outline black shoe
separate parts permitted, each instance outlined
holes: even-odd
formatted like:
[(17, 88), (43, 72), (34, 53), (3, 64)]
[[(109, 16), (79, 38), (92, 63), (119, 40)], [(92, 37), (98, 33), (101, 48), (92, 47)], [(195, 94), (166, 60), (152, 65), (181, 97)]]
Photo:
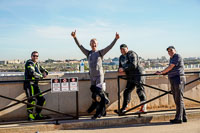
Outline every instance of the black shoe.
[(183, 118), (183, 122), (187, 122), (187, 118)]
[(118, 114), (119, 114), (119, 111), (118, 110), (114, 110), (115, 113)]
[(46, 116), (44, 116), (40, 114), (38, 114), (35, 116), (35, 120), (39, 120), (50, 119), (52, 117)]
[[(120, 113), (123, 113), (127, 111), (124, 109), (120, 109)], [(118, 110), (114, 110), (115, 113), (119, 114), (119, 111)]]
[(101, 118), (103, 116), (99, 114), (98, 117), (99, 118)]
[(92, 116), (91, 118), (92, 120), (96, 120), (98, 118), (96, 116)]
[(100, 113), (99, 115), (96, 114), (90, 118), (94, 120), (96, 120), (94, 119), (101, 118), (102, 115)]
[(106, 116), (107, 112), (106, 114), (106, 110), (102, 115), (102, 116)]
[(175, 124), (181, 124), (182, 122), (182, 120), (172, 119), (174, 120), (170, 120), (170, 123)]

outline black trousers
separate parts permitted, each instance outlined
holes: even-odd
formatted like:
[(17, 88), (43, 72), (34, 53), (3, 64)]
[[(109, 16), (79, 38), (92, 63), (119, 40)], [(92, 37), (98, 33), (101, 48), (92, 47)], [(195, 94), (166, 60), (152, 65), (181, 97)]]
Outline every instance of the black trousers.
[[(26, 82), (25, 84), (24, 82), (24, 87), (26, 94), (27, 98), (28, 98), (37, 94), (41, 92), (37, 82)], [(37, 96), (28, 100), (28, 103), (35, 104), (41, 106), (43, 106), (44, 105), (46, 100), (45, 99), (43, 96), (44, 95), (41, 95)], [(29, 113), (33, 113), (34, 106), (28, 105), (27, 106), (27, 112)], [(39, 114), (42, 110), (43, 109), (37, 108), (36, 107), (35, 112)]]
[(125, 109), (130, 102), (131, 98), (131, 93), (134, 89), (136, 86), (137, 90), (136, 91), (138, 96), (140, 100), (140, 102), (145, 101), (146, 99), (145, 89), (144, 89), (143, 85), (139, 84), (144, 82), (139, 78), (131, 78), (133, 79), (128, 79), (127, 82), (127, 84), (123, 94), (123, 98), (124, 98), (123, 102), (122, 109)]
[(93, 99), (92, 103), (87, 112), (90, 113), (94, 110), (96, 109), (96, 113), (95, 113), (94, 117), (99, 117), (100, 115), (100, 117), (105, 114), (106, 110), (106, 98), (105, 94), (102, 90), (102, 89), (97, 87), (94, 85), (92, 85), (90, 89), (92, 93), (92, 99)]

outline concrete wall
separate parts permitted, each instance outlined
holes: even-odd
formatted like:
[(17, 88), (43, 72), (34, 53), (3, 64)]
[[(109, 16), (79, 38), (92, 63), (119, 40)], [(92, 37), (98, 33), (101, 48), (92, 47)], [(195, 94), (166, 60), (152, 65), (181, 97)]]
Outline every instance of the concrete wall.
[[(47, 100), (45, 107), (65, 113), (75, 114), (76, 108), (76, 96), (75, 92), (53, 93), (50, 92), (44, 95)], [(79, 110), (80, 114), (86, 114), (86, 111), (90, 105), (92, 100), (91, 98), (90, 85), (89, 77), (87, 73), (69, 73), (62, 75), (51, 75), (46, 78), (71, 77), (77, 77), (82, 81), (79, 81)], [(109, 72), (105, 74), (107, 87), (107, 91), (109, 94), (109, 98), (111, 102), (106, 109), (111, 111), (117, 108), (118, 103), (117, 86), (117, 72)], [(6, 96), (20, 100), (25, 99), (26, 97), (24, 92), (22, 83), (12, 83), (10, 84), (0, 84), (0, 95)], [(9, 119), (13, 119), (26, 118), (26, 105), (22, 104), (18, 104), (18, 105), (8, 109), (0, 112), (0, 121)], [(166, 95), (148, 104), (148, 110), (156, 110), (160, 108), (174, 108), (174, 103), (173, 99), (171, 95)], [(166, 76), (154, 76), (150, 77), (146, 77), (146, 84), (156, 87), (160, 88), (167, 91), (170, 90), (170, 87), (168, 79)], [(200, 101), (200, 81), (196, 81), (196, 82), (186, 87), (185, 90), (184, 96), (186, 96)], [(159, 91), (151, 89), (152, 88), (145, 87), (146, 92), (148, 100), (159, 95), (163, 93)], [(132, 93), (131, 98), (132, 96), (131, 104), (130, 102), (129, 108), (139, 104), (139, 99), (136, 93), (136, 88)], [(11, 104), (15, 103), (15, 102), (0, 97), (0, 109), (1, 109)], [(15, 77), (0, 77), (0, 81), (13, 80), (20, 80), (25, 79), (21, 76), (17, 76)], [(39, 84), (42, 91), (50, 88), (50, 82), (43, 82)], [(124, 87), (125, 89), (126, 81), (122, 79), (120, 80), (121, 96), (121, 101), (122, 103), (123, 91)], [(200, 105), (185, 99), (186, 108), (187, 107), (199, 106)], [(187, 75), (187, 82), (200, 77), (196, 74)], [(52, 114), (54, 113), (44, 110), (43, 110), (42, 114)]]

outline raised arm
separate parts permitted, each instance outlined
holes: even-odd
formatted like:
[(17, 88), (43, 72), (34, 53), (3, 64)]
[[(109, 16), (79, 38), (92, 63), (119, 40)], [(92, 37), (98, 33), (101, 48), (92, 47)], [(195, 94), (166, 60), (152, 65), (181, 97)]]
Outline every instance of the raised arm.
[(115, 38), (111, 44), (105, 48), (101, 50), (100, 51), (102, 56), (103, 56), (114, 46), (116, 42), (120, 37), (118, 33), (116, 32)]
[(75, 31), (71, 33), (71, 35), (74, 39), (77, 45), (83, 53), (87, 56), (88, 56), (89, 52), (90, 51), (86, 49), (81, 45), (76, 37), (76, 29)]

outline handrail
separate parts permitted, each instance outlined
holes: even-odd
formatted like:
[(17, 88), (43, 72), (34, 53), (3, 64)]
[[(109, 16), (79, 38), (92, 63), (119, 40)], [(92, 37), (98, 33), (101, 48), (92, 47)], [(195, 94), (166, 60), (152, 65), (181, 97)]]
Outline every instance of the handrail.
[[(132, 110), (137, 108), (145, 104), (155, 100), (159, 98), (168, 94), (172, 94), (171, 91), (162, 90), (162, 89), (142, 83), (137, 82), (137, 84), (141, 84), (142, 85), (150, 88), (153, 89), (163, 92), (164, 92), (164, 93), (151, 99), (146, 101), (147, 102), (139, 103), (141, 104), (134, 106), (136, 107), (133, 107), (122, 113), (120, 111), (120, 79), (125, 79), (125, 80), (129, 78), (129, 77), (138, 76), (160, 76), (156, 74), (134, 74), (130, 75), (119, 75), (118, 78), (118, 113), (119, 111), (118, 115), (120, 116), (125, 115), (130, 115), (125, 113), (132, 111), (130, 110)], [(198, 103), (200, 103), (200, 101), (190, 98), (186, 97), (182, 97), (185, 99)], [(187, 83), (184, 85), (186, 86), (190, 84), (199, 80), (200, 80), (200, 77)], [(200, 72), (200, 71), (198, 72), (194, 71), (196, 72), (185, 72), (185, 75), (190, 74), (199, 74)], [(137, 114), (140, 116), (141, 113), (134, 113)]]
[[(48, 89), (35, 95), (22, 100), (20, 100), (6, 96), (0, 95), (1, 98), (7, 99), (13, 101), (17, 102), (10, 105), (0, 109), (0, 112), (7, 109), (17, 105), (21, 103), (27, 105), (28, 105), (42, 109), (59, 114), (70, 117), (71, 118), (64, 119), (67, 120), (73, 119), (77, 119), (79, 118), (79, 114), (78, 109), (79, 109), (78, 102), (78, 91), (76, 91), (76, 116), (71, 115), (64, 113), (54, 110), (41, 106), (33, 104), (26, 102), (27, 101), (30, 99), (31, 99), (40, 95), (51, 91), (51, 89), (52, 88)], [(50, 79), (41, 79), (31, 80), (27, 79), (25, 80), (10, 80), (0, 81), (0, 84), (4, 84), (17, 83), (34, 82), (48, 81), (48, 82), (52, 80)], [(56, 119), (56, 123), (58, 123), (58, 119)], [(45, 121), (49, 121), (47, 120), (42, 120)]]

